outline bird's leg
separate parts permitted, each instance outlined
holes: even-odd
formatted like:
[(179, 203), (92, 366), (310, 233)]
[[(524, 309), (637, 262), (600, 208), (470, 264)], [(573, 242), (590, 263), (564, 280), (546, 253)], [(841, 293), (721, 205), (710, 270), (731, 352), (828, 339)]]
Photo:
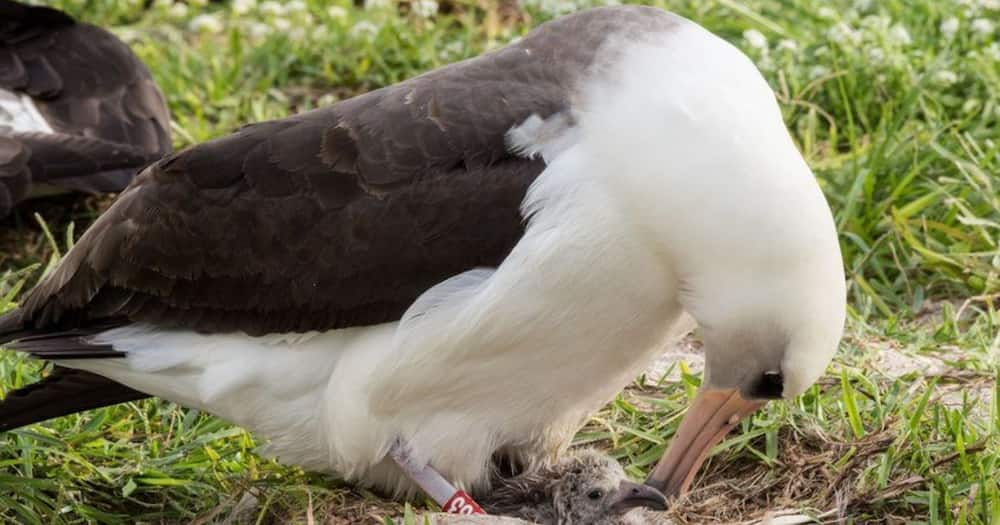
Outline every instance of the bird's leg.
[(419, 465), (414, 462), (409, 450), (401, 441), (397, 441), (390, 450), (389, 455), (402, 470), (429, 496), (438, 504), (444, 512), (456, 514), (485, 514), (481, 507), (464, 491), (457, 488), (448, 481), (429, 464)]

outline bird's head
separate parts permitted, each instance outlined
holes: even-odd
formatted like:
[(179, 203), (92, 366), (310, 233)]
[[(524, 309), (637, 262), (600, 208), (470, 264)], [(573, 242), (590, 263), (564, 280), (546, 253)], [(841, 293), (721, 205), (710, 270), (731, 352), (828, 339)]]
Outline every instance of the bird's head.
[(822, 374), (836, 350), (845, 321), (846, 293), (842, 258), (832, 213), (815, 177), (786, 128), (775, 93), (751, 61), (736, 48), (691, 22), (683, 22), (656, 42), (632, 44), (606, 84), (597, 84), (588, 99), (595, 109), (580, 115), (581, 128), (601, 131), (581, 135), (589, 155), (587, 165), (628, 216), (644, 248), (652, 252), (664, 271), (642, 277), (655, 284), (642, 288), (656, 294), (665, 288), (673, 311), (687, 311), (699, 324), (704, 334), (706, 370), (702, 390), (692, 404), (671, 444), (647, 482), (669, 496), (685, 491), (708, 453), (741, 419), (773, 399), (791, 398), (805, 391)]
[(666, 499), (660, 492), (648, 486), (629, 481), (620, 465), (612, 458), (593, 450), (583, 450), (566, 459), (560, 467), (560, 475), (554, 480), (551, 488), (557, 523), (594, 523), (615, 522), (615, 518), (635, 508), (665, 509)]
[[(846, 311), (846, 291), (843, 264), (832, 214), (811, 172), (782, 127), (763, 140), (759, 150), (731, 143), (723, 150), (729, 155), (710, 164), (716, 171), (707, 178), (716, 188), (704, 190), (704, 180), (691, 185), (704, 197), (700, 205), (683, 215), (663, 236), (675, 249), (671, 251), (681, 307), (695, 318), (702, 330), (706, 365), (702, 389), (691, 406), (672, 443), (647, 482), (671, 497), (685, 491), (710, 450), (743, 418), (773, 399), (790, 399), (802, 393), (820, 377), (836, 351), (843, 329)], [(776, 129), (781, 122), (776, 110), (771, 119)]]
[(787, 130), (775, 94), (751, 61), (736, 48), (688, 22), (664, 38), (662, 45), (634, 50), (613, 82), (622, 92), (606, 98), (608, 108), (584, 117), (603, 123), (601, 141), (593, 144), (598, 159), (614, 159), (598, 167), (614, 174), (607, 186), (622, 194), (646, 245), (657, 251), (679, 309), (688, 312), (701, 326), (705, 345), (706, 371), (702, 389), (692, 404), (670, 446), (647, 482), (670, 497), (686, 490), (707, 454), (741, 419), (771, 400), (798, 396), (820, 377), (836, 351), (843, 329), (846, 307), (845, 277), (833, 215), (815, 177)]
[(740, 292), (738, 288), (715, 291), (715, 300), (708, 312), (700, 311), (706, 364), (702, 387), (682, 421), (673, 441), (647, 482), (670, 497), (686, 491), (710, 450), (744, 418), (771, 400), (790, 399), (802, 393), (820, 377), (836, 351), (842, 333), (845, 311), (845, 294), (842, 273), (839, 267), (839, 251), (834, 250), (838, 259), (827, 263), (833, 268), (823, 268), (821, 264), (775, 273), (778, 281), (760, 289), (760, 284), (751, 287), (753, 292)]

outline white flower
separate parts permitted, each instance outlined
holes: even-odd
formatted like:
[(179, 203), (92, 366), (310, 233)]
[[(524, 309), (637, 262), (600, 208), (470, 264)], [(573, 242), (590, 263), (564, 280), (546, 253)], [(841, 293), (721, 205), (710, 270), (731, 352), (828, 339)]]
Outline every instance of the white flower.
[(435, 0), (414, 0), (411, 4), (411, 8), (414, 14), (424, 18), (428, 18), (434, 15), (438, 12), (438, 2)]
[(575, 11), (578, 5), (571, 0), (525, 0), (523, 4), (535, 7), (548, 15), (557, 16), (569, 13)]
[(185, 18), (188, 14), (188, 8), (186, 4), (180, 3), (174, 3), (168, 10), (168, 15), (173, 18)]
[(992, 59), (996, 61), (1000, 61), (1000, 43), (994, 42), (984, 50), (987, 55)]
[(868, 49), (867, 55), (870, 61), (877, 64), (882, 62), (885, 58), (885, 54), (884, 50), (878, 47), (872, 47)]
[(294, 41), (301, 41), (305, 39), (306, 35), (306, 31), (303, 26), (299, 25), (291, 29), (288, 33), (289, 38)]
[(326, 106), (331, 105), (339, 100), (339, 97), (335, 94), (329, 93), (321, 96), (317, 101), (317, 107), (322, 107)]
[(837, 12), (833, 9), (827, 6), (823, 6), (818, 9), (817, 14), (820, 17), (826, 19), (837, 19)]
[(889, 41), (896, 44), (905, 46), (912, 43), (912, 39), (906, 28), (900, 24), (896, 24), (891, 27), (888, 34)]
[(312, 38), (316, 40), (320, 40), (324, 39), (329, 35), (329, 31), (326, 25), (321, 24), (314, 27), (312, 34)]
[(166, 9), (170, 7), (174, 4), (173, 0), (155, 0), (153, 4), (154, 7), (162, 9)]
[(860, 11), (865, 11), (869, 10), (872, 6), (872, 0), (855, 0), (854, 5), (855, 8)]
[(956, 17), (952, 17), (943, 21), (940, 25), (939, 29), (942, 34), (945, 38), (950, 39), (954, 37), (957, 32), (959, 28), (959, 21)]
[(232, 11), (238, 15), (242, 15), (247, 13), (254, 9), (256, 5), (256, 0), (233, 0), (231, 7)]
[(285, 14), (285, 7), (278, 2), (272, 0), (268, 0), (261, 3), (259, 7), (260, 13), (270, 16), (279, 16)]
[(845, 23), (842, 22), (835, 25), (829, 30), (827, 35), (830, 40), (842, 44), (858, 44), (861, 40), (861, 34), (859, 31), (855, 30)]
[(958, 76), (955, 72), (948, 70), (940, 70), (935, 73), (933, 77), (934, 81), (944, 86), (949, 86), (955, 84), (958, 80)]
[(291, 13), (303, 12), (307, 10), (307, 4), (302, 0), (290, 0), (285, 6), (286, 12)]
[(891, 23), (891, 19), (887, 16), (871, 15), (863, 18), (860, 23), (862, 27), (873, 30), (877, 32), (885, 32), (889, 27)]
[(816, 79), (827, 75), (831, 72), (827, 67), (818, 65), (812, 67), (809, 71), (809, 77), (812, 79)]
[(328, 8), (327, 12), (330, 17), (337, 20), (341, 20), (346, 19), (348, 15), (348, 11), (343, 7), (334, 5)]
[(975, 18), (971, 23), (971, 27), (972, 31), (981, 34), (990, 34), (994, 31), (995, 27), (994, 22), (988, 19), (982, 18)]
[(762, 33), (755, 29), (748, 29), (743, 32), (743, 37), (751, 47), (759, 49), (767, 49), (768, 45), (767, 37)]
[(781, 39), (778, 44), (778, 49), (782, 50), (795, 51), (798, 49), (798, 45), (796, 41), (789, 39)]
[(362, 20), (356, 23), (350, 30), (351, 34), (355, 36), (365, 36), (370, 38), (375, 36), (379, 30), (378, 26), (369, 21)]
[(464, 43), (460, 40), (455, 40), (447, 44), (446, 44), (439, 54), (440, 58), (444, 60), (451, 60), (460, 56), (461, 56), (464, 51)]
[(277, 17), (272, 22), (272, 26), (277, 30), (281, 32), (287, 32), (292, 26), (291, 22), (287, 18)]
[(272, 29), (268, 24), (257, 22), (252, 22), (248, 27), (248, 34), (254, 39), (262, 39), (270, 33)]
[(364, 4), (366, 9), (385, 9), (394, 7), (394, 0), (365, 0)]
[(189, 29), (195, 32), (218, 33), (223, 30), (223, 25), (220, 19), (214, 15), (210, 14), (200, 14), (192, 19), (189, 24)]

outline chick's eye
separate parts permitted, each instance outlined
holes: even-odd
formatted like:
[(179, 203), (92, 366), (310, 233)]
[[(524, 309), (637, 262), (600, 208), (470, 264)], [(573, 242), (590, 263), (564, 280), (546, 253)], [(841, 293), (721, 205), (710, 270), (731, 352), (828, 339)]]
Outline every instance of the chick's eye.
[(590, 491), (587, 495), (588, 498), (592, 500), (597, 500), (603, 497), (603, 491), (599, 489), (595, 489)]

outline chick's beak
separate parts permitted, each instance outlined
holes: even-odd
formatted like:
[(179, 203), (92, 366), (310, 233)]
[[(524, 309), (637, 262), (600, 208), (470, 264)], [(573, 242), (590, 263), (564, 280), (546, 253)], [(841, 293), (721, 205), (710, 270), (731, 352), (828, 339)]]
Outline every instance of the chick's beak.
[(669, 497), (674, 497), (686, 492), (700, 467), (713, 447), (721, 441), (742, 419), (760, 408), (765, 402), (744, 399), (736, 389), (725, 390), (705, 389), (697, 395), (682, 422), (671, 444), (645, 483), (656, 488)]
[(667, 501), (665, 496), (656, 488), (646, 485), (634, 483), (627, 481), (622, 481), (617, 492), (613, 505), (613, 509), (619, 512), (623, 512), (636, 507), (643, 507), (655, 510), (665, 510)]

